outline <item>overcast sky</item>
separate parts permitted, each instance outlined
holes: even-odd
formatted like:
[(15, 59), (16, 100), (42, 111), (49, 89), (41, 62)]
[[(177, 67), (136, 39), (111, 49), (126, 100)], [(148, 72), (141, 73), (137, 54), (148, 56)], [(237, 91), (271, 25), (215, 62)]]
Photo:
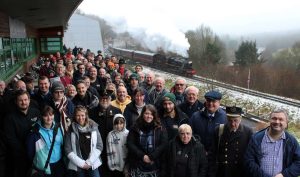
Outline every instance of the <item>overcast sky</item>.
[(158, 46), (169, 51), (173, 51), (185, 55), (190, 45), (185, 37), (184, 32), (190, 29), (194, 30), (201, 25), (209, 26), (218, 36), (228, 34), (236, 37), (241, 35), (246, 36), (249, 34), (271, 32), (279, 32), (300, 29), (300, 0), (220, 0), (146, 0), (84, 0), (79, 7), (84, 13), (96, 15), (104, 19), (121, 32), (127, 31), (138, 40), (143, 42), (150, 50), (156, 50)]
[(294, 0), (222, 0), (151, 0), (146, 1), (144, 0), (83, 0), (82, 4), (78, 8), (89, 14), (94, 14), (106, 19), (114, 21), (120, 18), (126, 19), (129, 26), (138, 27), (148, 26), (148, 24), (155, 25), (164, 25), (164, 23), (170, 23), (183, 31), (190, 29), (194, 29), (202, 24), (211, 27), (213, 31), (219, 34), (235, 34), (235, 35), (260, 32), (274, 32), (276, 31), (296, 29), (300, 28), (300, 0)]

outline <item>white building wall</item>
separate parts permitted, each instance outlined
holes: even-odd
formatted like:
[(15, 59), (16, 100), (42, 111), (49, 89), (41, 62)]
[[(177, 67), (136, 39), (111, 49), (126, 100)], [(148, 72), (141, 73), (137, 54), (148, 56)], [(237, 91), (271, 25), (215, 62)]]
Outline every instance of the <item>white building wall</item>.
[(102, 50), (103, 52), (103, 43), (102, 39), (100, 26), (99, 22), (93, 19), (77, 14), (74, 13), (71, 17), (68, 23), (68, 28), (66, 32), (64, 33), (64, 37), (63, 41), (65, 45), (69, 48), (74, 48), (75, 46), (80, 47), (82, 47), (84, 50), (89, 49), (96, 54), (98, 50)]

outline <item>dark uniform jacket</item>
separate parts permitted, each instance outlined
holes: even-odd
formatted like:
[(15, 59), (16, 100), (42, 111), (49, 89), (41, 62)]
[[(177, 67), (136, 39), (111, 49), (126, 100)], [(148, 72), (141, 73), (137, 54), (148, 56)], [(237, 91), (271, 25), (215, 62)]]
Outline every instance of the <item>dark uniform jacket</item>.
[(100, 131), (101, 138), (103, 141), (103, 149), (101, 154), (102, 164), (100, 167), (100, 169), (102, 176), (111, 176), (110, 173), (107, 163), (106, 139), (109, 132), (113, 130), (113, 118), (115, 114), (122, 114), (121, 110), (120, 109), (110, 105), (107, 109), (103, 109), (99, 104), (98, 106), (89, 111), (89, 118), (96, 122), (98, 125), (99, 133)]
[[(113, 130), (113, 118), (115, 114), (122, 114), (120, 109), (113, 106), (110, 106), (106, 109), (104, 109), (98, 105), (98, 106), (93, 109), (89, 112), (89, 118), (95, 121), (99, 126), (99, 131), (103, 140), (106, 140), (106, 138), (109, 132)], [(102, 142), (105, 143), (105, 141)], [(104, 148), (106, 147), (105, 145)]]
[(195, 137), (192, 137), (190, 142), (186, 145), (183, 144), (179, 138), (179, 136), (178, 136), (174, 138), (168, 143), (168, 146), (165, 152), (165, 162), (163, 166), (162, 175), (162, 177), (173, 177), (177, 175), (175, 173), (177, 169), (177, 162), (181, 163), (178, 159), (178, 154), (182, 154), (184, 152), (186, 153), (185, 158), (187, 158), (186, 161), (186, 172), (185, 176), (188, 177), (205, 177), (206, 172), (207, 168), (207, 161), (204, 147), (201, 143), (199, 139)]
[(220, 138), (220, 143), (218, 146), (219, 138), (219, 127), (216, 128), (215, 136), (214, 151), (216, 153), (212, 153), (215, 155), (216, 165), (217, 170), (213, 172), (217, 172), (216, 177), (240, 177), (244, 176), (243, 164), (244, 162), (244, 155), (249, 142), (252, 135), (253, 134), (252, 129), (242, 124), (240, 124), (238, 129), (234, 132), (230, 132), (229, 125), (225, 124), (224, 128), (223, 133)]
[(226, 121), (226, 114), (224, 110), (220, 108), (215, 112), (214, 117), (209, 117), (209, 113), (205, 110), (194, 113), (192, 117), (189, 120), (189, 124), (191, 125), (193, 132), (194, 135), (196, 135), (200, 136), (201, 140), (201, 142), (204, 146), (206, 150), (207, 151), (211, 151), (214, 136), (215, 128), (220, 124), (224, 124)]

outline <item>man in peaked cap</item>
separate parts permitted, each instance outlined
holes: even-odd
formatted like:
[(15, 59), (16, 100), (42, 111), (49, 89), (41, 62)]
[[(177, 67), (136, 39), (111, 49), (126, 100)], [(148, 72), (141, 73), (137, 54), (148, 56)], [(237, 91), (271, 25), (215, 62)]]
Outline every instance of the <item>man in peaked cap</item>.
[[(99, 105), (89, 111), (89, 117), (93, 120), (99, 125), (98, 128), (102, 139), (105, 140), (109, 132), (113, 130), (113, 117), (117, 114), (122, 114), (121, 110), (118, 108), (111, 105), (111, 97), (109, 93), (105, 90), (104, 90), (98, 94), (100, 95), (99, 101)], [(101, 175), (106, 176), (112, 176), (108, 167), (107, 160), (106, 141), (103, 141), (103, 149), (101, 154), (101, 158), (103, 162), (99, 169), (101, 173)]]
[[(194, 135), (198, 135), (201, 139), (201, 143), (204, 145), (206, 152), (208, 160), (208, 163), (212, 163), (214, 162), (212, 158), (212, 149), (214, 140), (214, 136), (215, 128), (220, 124), (224, 124), (226, 121), (226, 115), (225, 111), (221, 108), (220, 107), (220, 101), (222, 97), (222, 94), (217, 91), (214, 90), (207, 92), (204, 96), (206, 100), (204, 104), (205, 108), (199, 111), (195, 112), (189, 120), (189, 124), (190, 124), (194, 133)], [(209, 165), (208, 169), (209, 171), (211, 167)]]
[(189, 121), (194, 133), (195, 134), (200, 136), (201, 137), (201, 141), (207, 152), (211, 148), (214, 131), (216, 127), (220, 124), (224, 124), (226, 121), (226, 115), (225, 111), (221, 108), (220, 107), (220, 101), (222, 97), (222, 94), (217, 91), (213, 90), (208, 92), (204, 95), (204, 96), (206, 100), (204, 104), (205, 105), (205, 109), (194, 113)]
[(215, 132), (214, 145), (213, 149), (214, 153), (213, 152), (214, 157), (213, 158), (216, 163), (211, 165), (212, 166), (216, 167), (216, 170), (210, 170), (209, 174), (210, 173), (215, 175), (211, 175), (209, 176), (223, 177), (237, 177), (244, 176), (243, 165), (244, 167), (244, 156), (249, 141), (253, 133), (251, 128), (241, 124), (242, 115), (243, 113), (242, 108), (233, 106), (234, 107), (226, 107), (227, 124), (221, 124), (216, 128)]

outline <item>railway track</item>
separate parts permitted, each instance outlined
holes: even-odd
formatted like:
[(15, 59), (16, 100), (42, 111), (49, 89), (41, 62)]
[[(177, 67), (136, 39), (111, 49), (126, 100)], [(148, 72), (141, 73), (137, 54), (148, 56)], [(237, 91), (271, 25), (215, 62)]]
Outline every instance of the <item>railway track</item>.
[[(212, 85), (214, 87), (219, 87), (247, 94), (254, 96), (260, 97), (266, 99), (281, 103), (297, 107), (300, 107), (300, 101), (294, 101), (287, 98), (285, 98), (260, 92), (243, 88), (224, 83), (212, 80), (198, 76), (194, 76), (193, 78), (186, 78), (189, 80), (193, 82), (199, 82), (199, 81), (203, 83)], [(267, 123), (270, 122), (266, 119), (252, 114), (246, 113), (245, 113), (243, 121), (245, 124), (254, 129), (258, 123)], [(172, 74), (179, 77), (183, 77), (172, 73), (165, 72), (154, 68), (151, 68), (151, 70), (159, 72), (165, 74), (169, 75)]]
[(216, 86), (239, 92), (263, 98), (274, 101), (289, 105), (297, 107), (300, 107), (300, 101), (294, 101), (287, 98), (279, 97), (280, 96), (271, 95), (266, 93), (260, 92), (254, 90), (250, 90), (245, 88), (234, 86), (233, 85), (220, 82), (212, 80), (198, 76), (194, 76), (193, 79), (200, 81), (204, 83), (211, 84), (214, 86)]
[[(259, 97), (277, 102), (289, 105), (291, 106), (300, 107), (300, 101), (295, 101), (288, 98), (272, 95), (265, 93), (240, 87), (229, 84), (228, 84), (213, 80), (198, 76), (194, 76), (193, 78), (187, 78), (193, 82), (195, 82), (199, 81), (203, 83), (212, 85), (213, 87), (217, 86), (218, 87), (224, 88), (230, 90), (236, 91), (242, 93), (244, 93), (250, 95)], [(158, 71), (165, 74), (171, 74), (164, 71), (153, 68), (151, 68), (151, 70), (156, 71)], [(171, 73), (179, 77), (183, 77), (173, 73)]]

